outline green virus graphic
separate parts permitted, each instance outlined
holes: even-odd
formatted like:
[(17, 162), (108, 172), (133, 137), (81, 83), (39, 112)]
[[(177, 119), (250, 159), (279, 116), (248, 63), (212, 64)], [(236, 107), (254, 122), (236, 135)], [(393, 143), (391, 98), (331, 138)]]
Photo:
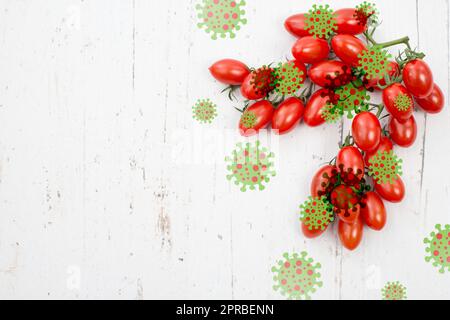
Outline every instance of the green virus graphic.
[(440, 268), (439, 272), (443, 274), (447, 271), (450, 271), (450, 225), (446, 225), (443, 229), (442, 225), (439, 224), (435, 226), (436, 230), (431, 233), (429, 237), (424, 240), (424, 242), (427, 246), (426, 251), (429, 255), (424, 259), (428, 262), (432, 262), (434, 267)]
[(337, 106), (329, 102), (323, 107), (322, 118), (328, 123), (337, 123), (341, 118), (342, 120), (342, 114), (338, 111)]
[(332, 9), (330, 9), (329, 5), (313, 5), (313, 7), (305, 16), (305, 26), (311, 35), (317, 38), (327, 39), (337, 30), (337, 26), (336, 15)]
[(355, 17), (360, 25), (365, 25), (369, 24), (372, 25), (376, 25), (378, 22), (378, 17), (379, 13), (377, 9), (375, 4), (364, 1), (364, 2), (359, 5), (356, 6)]
[(334, 216), (331, 205), (325, 196), (318, 198), (314, 198), (310, 197), (305, 203), (300, 206), (301, 211), (300, 214), (300, 219), (305, 225), (310, 230), (325, 230), (330, 223), (334, 221)]
[(278, 67), (274, 69), (273, 74), (273, 84), (275, 91), (283, 95), (290, 95), (295, 93), (302, 87), (305, 80), (306, 75), (297, 67), (293, 61), (284, 63), (280, 63)]
[(365, 73), (368, 80), (375, 79), (382, 79), (386, 75), (389, 65), (389, 60), (391, 56), (387, 51), (378, 46), (375, 46), (363, 51), (359, 56), (359, 62), (358, 71)]
[(383, 152), (380, 152), (373, 157), (369, 162), (369, 174), (378, 184), (382, 184), (387, 183), (393, 184), (396, 179), (397, 179), (398, 175), (402, 175), (402, 160), (398, 158), (393, 151), (387, 151)]
[(197, 120), (198, 122), (203, 123), (211, 123), (217, 116), (217, 106), (213, 103), (212, 103), (210, 99), (204, 99), (202, 100), (198, 100), (196, 104), (193, 107), (193, 118)]
[(284, 259), (279, 261), (277, 266), (271, 268), (274, 275), (273, 279), (276, 284), (272, 287), (276, 291), (280, 291), (282, 295), (286, 297), (290, 300), (311, 300), (311, 294), (315, 293), (318, 287), (322, 287), (322, 282), (320, 281), (321, 275), (318, 271), (321, 267), (320, 263), (314, 264), (313, 259), (309, 258), (307, 252), (303, 252), (299, 255), (295, 253), (292, 256), (287, 253), (283, 255)]
[(256, 125), (257, 121), (257, 117), (254, 113), (249, 111), (245, 111), (242, 116), (241, 121), (241, 123), (244, 128), (251, 129)]
[(406, 292), (406, 287), (405, 287), (399, 282), (388, 282), (384, 288), (383, 287), (382, 292), (383, 300), (405, 300), (407, 299)]
[(248, 21), (242, 17), (246, 14), (243, 8), (246, 3), (242, 0), (203, 0), (201, 4), (197, 4), (196, 8), (198, 11), (198, 17), (201, 21), (197, 24), (200, 29), (205, 29), (207, 33), (212, 33), (212, 40), (217, 40), (219, 35), (222, 38), (226, 38), (228, 34), (231, 39), (236, 37), (235, 31), (240, 30), (241, 26), (239, 25), (245, 25)]
[(270, 182), (270, 178), (275, 176), (276, 174), (274, 170), (274, 154), (270, 152), (267, 148), (262, 148), (258, 140), (255, 144), (248, 143), (246, 144), (239, 143), (235, 146), (238, 147), (233, 152), (231, 157), (226, 157), (224, 160), (230, 164), (226, 167), (230, 174), (226, 176), (229, 181), (235, 180), (234, 181), (236, 185), (241, 186), (241, 191), (245, 193), (248, 189), (253, 190), (259, 189), (261, 191), (265, 189), (264, 183)]
[(396, 98), (394, 102), (394, 106), (400, 111), (408, 111), (412, 105), (413, 103), (412, 98), (407, 94), (399, 94)]
[(254, 90), (255, 94), (265, 96), (273, 90), (274, 86), (273, 69), (266, 66), (260, 68), (252, 71), (252, 78), (250, 83)]
[(361, 112), (367, 110), (368, 103), (370, 100), (370, 96), (364, 86), (359, 86), (351, 82), (350, 83), (337, 89), (335, 92), (336, 96), (336, 101), (335, 105), (338, 111), (342, 116), (346, 113), (348, 118), (352, 119), (354, 115)]

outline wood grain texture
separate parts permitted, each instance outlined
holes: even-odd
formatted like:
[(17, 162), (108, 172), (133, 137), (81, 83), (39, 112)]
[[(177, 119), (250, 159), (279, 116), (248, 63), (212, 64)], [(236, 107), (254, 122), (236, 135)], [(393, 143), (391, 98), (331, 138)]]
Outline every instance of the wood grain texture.
[[(211, 40), (209, 35), (197, 28), (196, 1), (168, 0), (21, 1), (1, 0), (0, 8), (0, 298), (125, 299), (280, 299), (280, 295), (272, 290), (271, 268), (284, 252), (307, 252), (322, 265), (321, 273), (324, 286), (314, 295), (313, 299), (380, 299), (382, 286), (388, 281), (401, 281), (407, 288), (410, 299), (450, 299), (450, 274), (441, 275), (426, 261), (423, 240), (437, 223), (450, 224), (450, 172), (445, 169), (450, 159), (447, 129), (450, 123), (450, 108), (435, 117), (417, 113), (419, 138), (414, 148), (397, 151), (404, 161), (404, 178), (408, 194), (406, 201), (399, 205), (388, 205), (389, 219), (387, 228), (381, 233), (367, 231), (360, 250), (350, 253), (342, 249), (334, 229), (317, 241), (306, 241), (299, 231), (298, 206), (308, 196), (310, 179), (317, 168), (334, 157), (342, 140), (349, 130), (349, 122), (313, 129), (302, 126), (273, 145), (278, 160), (277, 175), (263, 192), (242, 192), (226, 179), (226, 165), (223, 160), (241, 138), (234, 134), (239, 115), (206, 70), (213, 61), (227, 57), (240, 59), (255, 67), (289, 57), (293, 39), (281, 26), (286, 16), (309, 9), (308, 1), (247, 0), (246, 15), (248, 22), (233, 40)], [(427, 60), (447, 98), (449, 90), (449, 0), (377, 0), (384, 21), (377, 35), (380, 41), (410, 35), (412, 43), (427, 54)], [(193, 121), (191, 107), (198, 98), (211, 98), (219, 107), (219, 117), (212, 125), (202, 126)], [(357, 1), (316, 1), (338, 7), (354, 6)]]

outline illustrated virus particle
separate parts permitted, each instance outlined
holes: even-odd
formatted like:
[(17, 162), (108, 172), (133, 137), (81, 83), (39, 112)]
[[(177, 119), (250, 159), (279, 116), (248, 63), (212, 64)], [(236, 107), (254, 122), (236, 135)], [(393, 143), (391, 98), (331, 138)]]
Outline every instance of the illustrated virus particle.
[(282, 95), (290, 95), (296, 93), (303, 85), (305, 81), (306, 76), (303, 71), (299, 69), (293, 61), (291, 61), (284, 63), (280, 63), (278, 67), (274, 69), (273, 74), (273, 84), (275, 91)]
[(257, 122), (257, 117), (254, 113), (249, 111), (245, 111), (242, 116), (241, 121), (242, 126), (245, 128), (249, 129), (253, 129)]
[(196, 8), (198, 11), (198, 17), (200, 21), (197, 26), (201, 29), (205, 29), (207, 33), (212, 33), (212, 39), (226, 38), (228, 34), (231, 39), (236, 37), (235, 31), (240, 30), (241, 25), (245, 25), (248, 21), (244, 18), (245, 12), (243, 9), (246, 3), (242, 0), (202, 0), (202, 4), (197, 4)]
[(327, 5), (314, 5), (305, 16), (305, 26), (311, 35), (317, 38), (328, 39), (337, 29), (336, 13)]
[(342, 120), (342, 115), (339, 111), (336, 105), (332, 103), (328, 102), (323, 108), (322, 117), (327, 123), (337, 123), (341, 118)]
[(275, 283), (273, 287), (274, 290), (279, 292), (290, 300), (310, 300), (312, 294), (316, 292), (317, 288), (322, 287), (322, 282), (320, 281), (321, 275), (318, 271), (321, 267), (320, 263), (314, 264), (313, 259), (309, 258), (307, 252), (302, 252), (300, 255), (296, 254), (290, 255), (287, 253), (283, 254), (284, 259), (279, 261), (277, 265), (272, 268), (274, 275), (273, 279)]
[(424, 240), (424, 242), (427, 246), (426, 251), (429, 255), (424, 259), (428, 262), (432, 262), (433, 266), (439, 268), (439, 272), (443, 274), (447, 271), (450, 271), (450, 225), (446, 225), (443, 229), (442, 225), (439, 224), (435, 226), (436, 230), (431, 233), (429, 237)]
[(396, 98), (394, 102), (394, 107), (400, 111), (408, 111), (411, 107), (413, 104), (412, 98), (407, 94), (399, 94)]
[(407, 299), (406, 292), (406, 287), (405, 287), (399, 282), (388, 282), (384, 288), (383, 287), (382, 292), (383, 300), (405, 300)]
[(193, 107), (193, 118), (197, 120), (198, 122), (203, 123), (211, 123), (217, 116), (217, 106), (209, 99), (201, 99), (203, 100), (198, 100), (196, 104)]
[(389, 65), (389, 60), (391, 56), (387, 51), (378, 46), (375, 46), (363, 51), (358, 57), (359, 57), (358, 71), (365, 73), (368, 80), (375, 79), (382, 79), (386, 75)]
[(356, 7), (355, 15), (354, 15), (356, 19), (360, 25), (367, 25), (368, 23), (373, 24), (377, 24), (378, 22), (378, 17), (379, 13), (377, 9), (375, 4), (364, 1), (364, 2), (357, 6)]
[(271, 177), (274, 177), (276, 174), (274, 170), (274, 154), (270, 152), (267, 148), (262, 148), (258, 140), (255, 144), (249, 143), (245, 144), (239, 143), (236, 146), (236, 150), (234, 150), (231, 157), (226, 157), (225, 160), (228, 164), (227, 169), (229, 173), (226, 178), (230, 181), (234, 180), (235, 184), (241, 187), (241, 192), (246, 192), (248, 189), (253, 190), (259, 189), (261, 191), (265, 189), (265, 185), (263, 184), (270, 182)]
[(254, 90), (256, 95), (266, 96), (268, 94), (274, 89), (274, 84), (273, 69), (266, 66), (260, 68), (252, 71), (252, 78), (250, 83)]
[(355, 113), (356, 114), (367, 109), (368, 103), (370, 100), (370, 96), (367, 91), (367, 90), (363, 85), (359, 86), (356, 85), (352, 82), (349, 83), (339, 88), (335, 91), (337, 101), (335, 103), (336, 107), (341, 115), (347, 114), (347, 118), (352, 119)]
[(388, 183), (393, 184), (398, 177), (398, 175), (402, 175), (402, 160), (398, 158), (393, 151), (386, 151), (384, 152), (380, 152), (373, 157), (369, 162), (369, 175), (379, 184), (383, 184)]
[(310, 197), (305, 203), (300, 206), (301, 211), (300, 214), (300, 219), (309, 230), (325, 230), (330, 223), (334, 221), (334, 216), (331, 205), (325, 196), (318, 198), (314, 198)]

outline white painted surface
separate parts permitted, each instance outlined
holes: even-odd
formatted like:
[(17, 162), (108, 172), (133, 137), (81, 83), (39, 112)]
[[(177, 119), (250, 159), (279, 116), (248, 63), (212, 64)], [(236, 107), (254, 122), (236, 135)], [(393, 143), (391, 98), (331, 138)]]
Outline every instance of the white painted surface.
[[(219, 94), (221, 87), (208, 76), (207, 67), (216, 60), (227, 57), (239, 58), (254, 66), (285, 59), (294, 40), (282, 27), (283, 20), (291, 14), (308, 10), (310, 2), (285, 0), (247, 0), (247, 23), (235, 40), (215, 41), (196, 27), (195, 1), (174, 0), (168, 1), (145, 0), (35, 1), (0, 0), (0, 298), (111, 298), (115, 299), (192, 298), (279, 299), (280, 295), (272, 290), (271, 266), (286, 252), (306, 251), (322, 264), (323, 287), (312, 297), (316, 299), (380, 299), (380, 288), (388, 281), (401, 281), (408, 289), (409, 299), (450, 299), (450, 273), (443, 275), (425, 261), (423, 238), (439, 223), (450, 223), (450, 185), (448, 129), (450, 122), (450, 107), (438, 116), (417, 115), (420, 136), (414, 148), (398, 151), (404, 160), (408, 197), (402, 205), (389, 205), (389, 224), (381, 234), (367, 231), (361, 248), (352, 254), (343, 250), (334, 230), (318, 240), (307, 242), (299, 232), (298, 206), (308, 195), (309, 181), (317, 168), (336, 154), (342, 131), (347, 133), (349, 124), (312, 129), (303, 126), (281, 139), (278, 152), (278, 175), (264, 192), (242, 193), (225, 179), (226, 170), (222, 154), (216, 153), (212, 159), (175, 162), (173, 157), (182, 145), (191, 147), (195, 131), (206, 139), (206, 134), (235, 128), (239, 115), (227, 99)], [(449, 0), (406, 0), (398, 1), (378, 0), (383, 22), (377, 38), (384, 40), (407, 35), (424, 51), (439, 83), (448, 96), (449, 80)], [(192, 120), (191, 108), (197, 98), (212, 98), (219, 106), (219, 117), (211, 126), (201, 126)], [(356, 5), (356, 1), (327, 1), (336, 8)]]

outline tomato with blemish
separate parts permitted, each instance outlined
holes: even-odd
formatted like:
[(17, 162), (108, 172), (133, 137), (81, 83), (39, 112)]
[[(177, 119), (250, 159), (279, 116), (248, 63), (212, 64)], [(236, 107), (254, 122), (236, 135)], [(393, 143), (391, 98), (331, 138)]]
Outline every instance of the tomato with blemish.
[(241, 86), (241, 93), (243, 97), (249, 100), (258, 100), (263, 98), (267, 96), (271, 89), (272, 77), (271, 73), (274, 71), (269, 67), (265, 73), (265, 77), (261, 77), (258, 79), (260, 88), (258, 89), (254, 82), (254, 79), (257, 71), (253, 71), (247, 75), (243, 82)]
[(326, 60), (321, 62), (314, 64), (310, 69), (308, 74), (312, 82), (322, 87), (331, 88), (336, 88), (345, 85), (349, 83), (353, 80), (352, 69), (344, 63), (340, 61), (334, 60)]
[(439, 86), (435, 83), (432, 91), (430, 95), (425, 98), (419, 99), (421, 98), (416, 98), (417, 104), (426, 112), (431, 114), (435, 114), (439, 113), (443, 110), (445, 103), (445, 98), (443, 93)]
[(331, 44), (333, 51), (339, 59), (349, 66), (353, 67), (357, 67), (359, 64), (359, 56), (363, 51), (367, 50), (366, 45), (358, 38), (352, 35), (344, 34), (340, 35), (337, 35), (332, 38)]
[(403, 148), (408, 148), (412, 146), (415, 142), (417, 138), (417, 130), (418, 130), (416, 121), (413, 115), (404, 123), (400, 122), (394, 118), (391, 118), (389, 125), (389, 129), (390, 137), (394, 143)]
[(226, 59), (215, 62), (209, 69), (213, 77), (217, 80), (225, 84), (232, 85), (241, 85), (244, 81), (246, 77), (250, 74), (249, 68), (243, 63), (237, 60), (231, 59)]
[(381, 124), (379, 120), (373, 113), (369, 112), (362, 112), (357, 115), (354, 119), (352, 123), (352, 134), (355, 142), (360, 149), (364, 151), (372, 151), (377, 148), (380, 143), (382, 132)]
[(313, 239), (318, 237), (322, 235), (327, 229), (328, 228), (324, 228), (324, 230), (319, 229), (315, 229), (311, 230), (302, 222), (301, 225), (302, 231), (306, 238)]
[(311, 195), (316, 198), (324, 195), (330, 178), (334, 176), (336, 172), (336, 167), (332, 165), (327, 165), (323, 167), (315, 174), (315, 175), (312, 180), (311, 187)]
[(347, 173), (351, 173), (357, 177), (361, 179), (364, 175), (365, 168), (364, 161), (363, 157), (361, 153), (356, 147), (352, 146), (348, 146), (341, 149), (336, 159), (336, 166), (341, 170)]
[(327, 41), (322, 39), (311, 36), (307, 36), (300, 39), (296, 42), (292, 49), (292, 53), (296, 60), (306, 64), (312, 64), (323, 61), (328, 58), (330, 51), (329, 45)]
[(419, 59), (414, 60), (409, 62), (404, 66), (403, 73), (403, 80), (407, 89), (414, 97), (419, 98), (425, 98), (430, 95), (433, 89), (434, 84), (432, 71), (428, 65), (423, 60)]
[(383, 102), (387, 109), (390, 114), (396, 119), (401, 122), (405, 122), (413, 115), (414, 107), (414, 102), (412, 97), (406, 87), (398, 83), (395, 83), (384, 89), (382, 94)]
[(300, 99), (293, 97), (287, 99), (278, 107), (274, 113), (272, 121), (272, 128), (276, 134), (283, 135), (288, 133), (292, 131), (301, 121), (303, 117), (304, 111), (304, 104)]
[(365, 161), (367, 165), (369, 165), (372, 158), (374, 157), (381, 152), (381, 153), (393, 151), (394, 147), (393, 143), (391, 139), (387, 137), (382, 137), (378, 146), (376, 149), (370, 152), (366, 152), (365, 157)]
[(350, 224), (346, 223), (341, 220), (339, 222), (338, 231), (340, 240), (345, 248), (351, 251), (355, 250), (360, 244), (362, 240), (364, 231), (364, 225), (363, 220), (361, 214), (354, 224)]
[(336, 11), (337, 33), (340, 34), (358, 35), (361, 34), (367, 30), (367, 23), (363, 23), (357, 18), (357, 14), (356, 9), (352, 8), (345, 8)]
[(361, 213), (364, 221), (368, 227), (372, 229), (377, 231), (381, 231), (385, 227), (387, 220), (387, 215), (385, 206), (383, 201), (377, 193), (371, 191), (365, 194), (362, 200), (362, 206)]
[(272, 119), (274, 111), (274, 106), (270, 102), (266, 100), (262, 100), (255, 103), (246, 109), (241, 118), (239, 123), (239, 127), (241, 135), (248, 137), (258, 134), (260, 130), (266, 128), (270, 123)]

